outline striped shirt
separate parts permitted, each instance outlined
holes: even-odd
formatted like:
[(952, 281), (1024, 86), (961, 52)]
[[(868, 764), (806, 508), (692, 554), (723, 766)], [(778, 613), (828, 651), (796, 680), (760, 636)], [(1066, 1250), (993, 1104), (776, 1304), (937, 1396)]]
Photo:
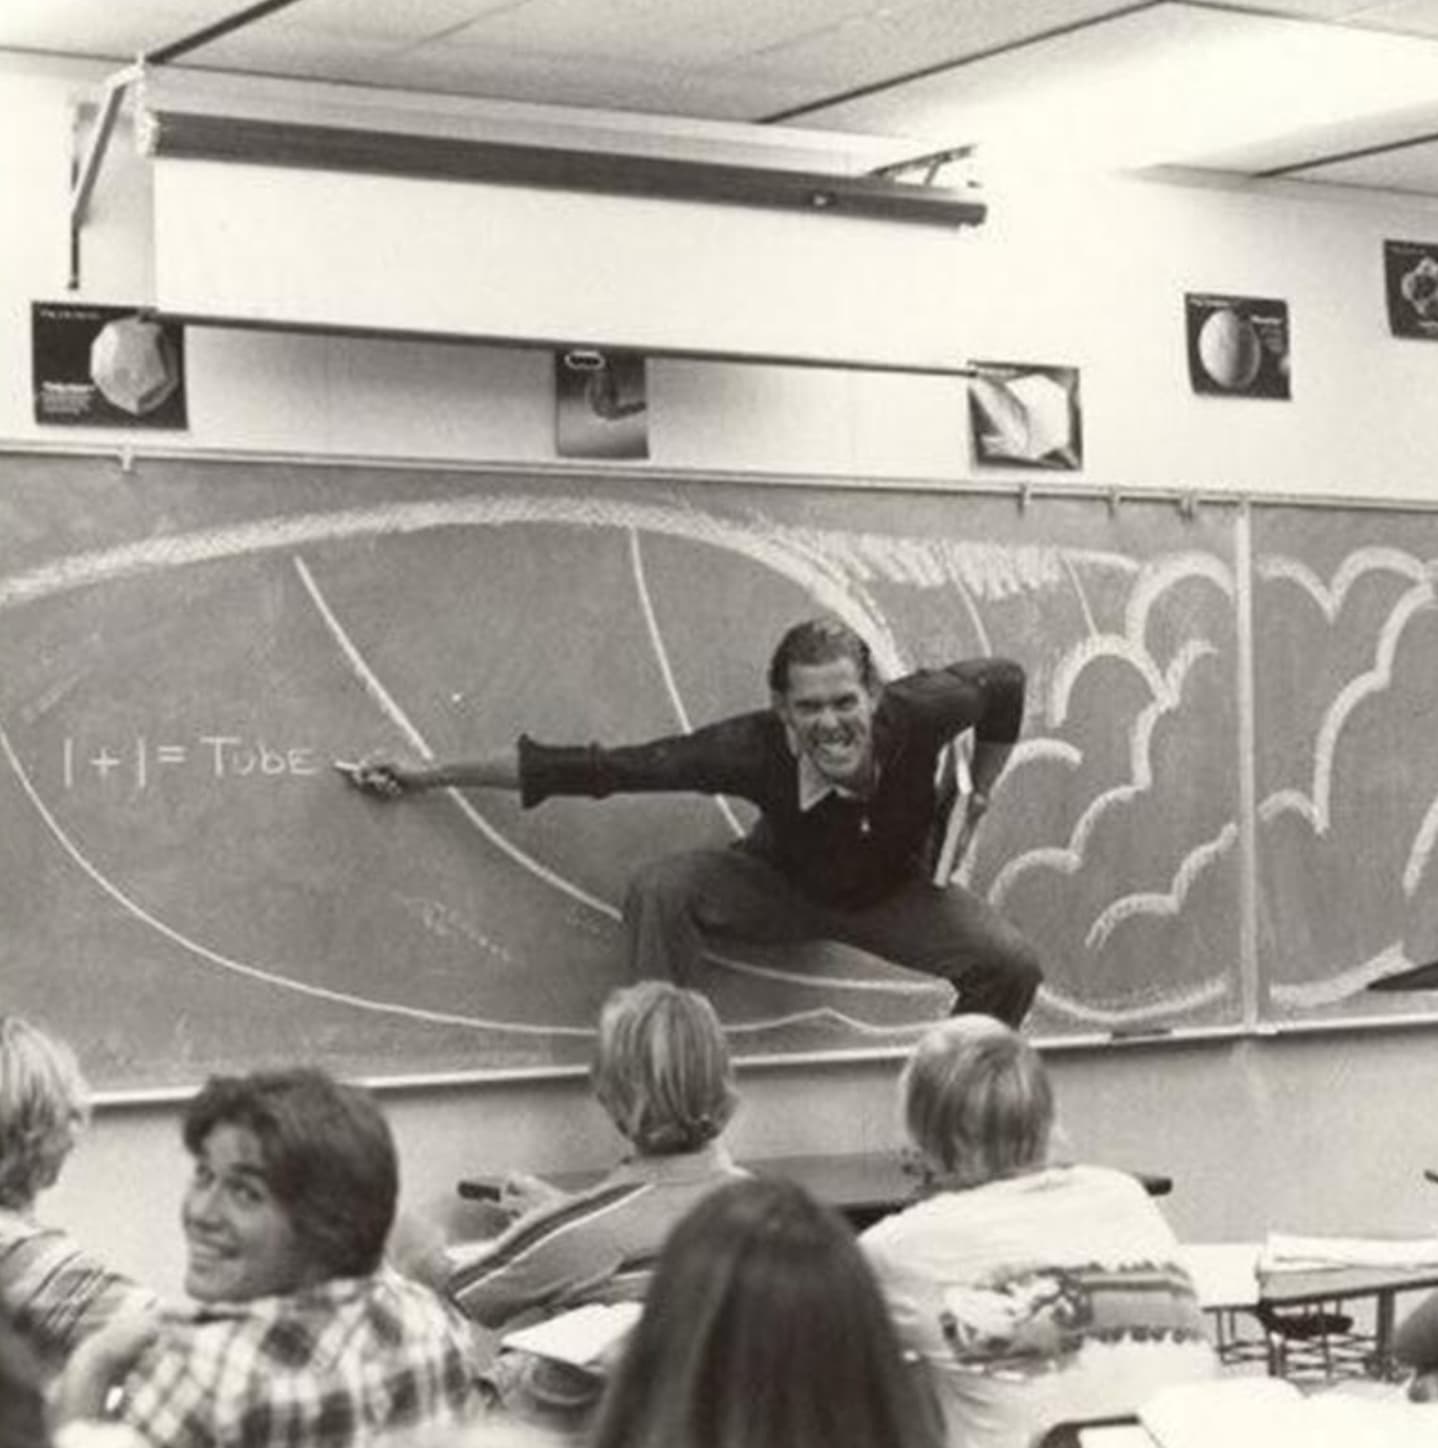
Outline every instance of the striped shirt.
[(431, 1290), (386, 1268), (369, 1277), (334, 1279), (316, 1287), (241, 1303), (205, 1305), (189, 1320), (167, 1323), (124, 1381), (118, 1417), (156, 1448), (352, 1448), (391, 1428), (455, 1423), (474, 1404), (475, 1382), (467, 1327)]
[(635, 1156), (623, 1162), (595, 1187), (524, 1215), (495, 1240), (449, 1249), (452, 1270), (446, 1290), (468, 1317), (496, 1330), (522, 1316), (547, 1315), (586, 1303), (642, 1300), (658, 1254), (671, 1230), (696, 1202), (718, 1187), (744, 1173), (716, 1141), (695, 1152), (663, 1156)]
[(51, 1373), (59, 1369), (78, 1342), (126, 1310), (154, 1305), (154, 1295), (101, 1264), (61, 1230), (42, 1226), (23, 1214), (0, 1208), (0, 1311), (33, 1354), (42, 1372)]

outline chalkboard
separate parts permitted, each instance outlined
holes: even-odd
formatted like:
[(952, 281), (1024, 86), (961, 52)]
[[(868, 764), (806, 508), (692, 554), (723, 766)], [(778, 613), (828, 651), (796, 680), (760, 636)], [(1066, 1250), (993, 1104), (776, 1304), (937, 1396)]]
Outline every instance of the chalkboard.
[(1256, 852), (1259, 895), (1258, 965), (1266, 1019), (1282, 1024), (1408, 1016), (1438, 1009), (1438, 992), (1377, 996), (1365, 988), (1376, 979), (1438, 958), (1438, 734), (1433, 725), (1438, 696), (1438, 616), (1433, 585), (1438, 564), (1438, 513), (1396, 509), (1269, 506), (1255, 512), (1253, 538)]
[[(116, 1090), (185, 1086), (211, 1071), (302, 1058), (375, 1079), (554, 1069), (587, 1060), (596, 1005), (624, 975), (615, 915), (631, 868), (668, 850), (731, 839), (748, 823), (743, 805), (686, 796), (551, 801), (528, 812), (506, 793), (433, 794), (385, 805), (347, 789), (329, 762), (379, 749), (455, 759), (529, 732), (546, 742), (643, 739), (764, 703), (763, 664), (784, 626), (824, 608), (862, 628), (890, 673), (978, 654), (1013, 655), (1030, 673), (1026, 729), (962, 873), (1042, 948), (1049, 976), (1033, 1019), (1039, 1035), (1239, 1023), (1244, 1017), (1237, 508), (1105, 499), (570, 472), (435, 471), (227, 461), (0, 456), (0, 788), (8, 827), (0, 851), (0, 950), (8, 1008), (37, 1017), (73, 1040), (98, 1084)], [(947, 987), (851, 951), (724, 951), (704, 976), (741, 1056), (785, 1057), (899, 1047), (950, 1004)], [(1298, 646), (1284, 676), (1270, 663), (1264, 711), (1297, 710)], [(1290, 856), (1274, 857), (1270, 913), (1287, 911)], [(1314, 545), (1274, 518), (1271, 549), (1309, 557)], [(1290, 647), (1282, 631), (1264, 634), (1263, 659)], [(1267, 960), (1292, 961), (1286, 924)]]

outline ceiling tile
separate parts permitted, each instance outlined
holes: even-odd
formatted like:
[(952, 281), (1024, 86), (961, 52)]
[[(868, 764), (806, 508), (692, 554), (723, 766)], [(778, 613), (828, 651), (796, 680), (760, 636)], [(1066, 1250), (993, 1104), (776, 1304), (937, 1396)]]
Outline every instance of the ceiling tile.
[(194, 52), (184, 62), (201, 68), (377, 84), (369, 75), (369, 67), (381, 65), (385, 56), (398, 48), (394, 42), (383, 43), (370, 36), (342, 36), (256, 27), (253, 32), (224, 37)]
[(1361, 0), (1265, 0), (1259, 5), (1250, 0), (1203, 0), (1215, 8), (1225, 8), (1243, 12), (1325, 21), (1345, 22), (1373, 8), (1371, 0), (1366, 3)]
[(0, 7), (0, 47), (52, 51), (95, 56), (108, 56), (123, 62), (176, 40), (235, 12), (235, 0), (107, 0), (4, 0)]
[(734, 76), (724, 70), (709, 72), (615, 58), (581, 57), (497, 50), (491, 47), (443, 47), (392, 53), (372, 63), (371, 80), (389, 86), (426, 89), (498, 99), (746, 121), (797, 103), (794, 83), (779, 78)]
[(1295, 174), (1294, 179), (1369, 187), (1386, 188), (1430, 194), (1438, 193), (1438, 141), (1312, 168)]
[(743, 56), (881, 8), (883, 0), (792, 0), (780, 5), (768, 0), (618, 0), (601, 5), (592, 0), (531, 0), (480, 18), (444, 44), (491, 45), (518, 52), (625, 59), (633, 62), (701, 66)]
[(1365, 6), (1355, 17), (1355, 22), (1364, 26), (1423, 36), (1438, 36), (1438, 0), (1398, 0), (1392, 3)]
[(514, 8), (525, 0), (301, 0), (266, 17), (236, 34), (260, 36), (272, 31), (331, 37), (368, 38), (392, 43), (411, 44), (444, 34), (493, 11)]
[(1019, 9), (1004, 0), (969, 0), (961, 5), (949, 0), (903, 0), (846, 22), (780, 45), (751, 51), (746, 63), (761, 69), (813, 82), (816, 87), (815, 101), (947, 64), (959, 67), (969, 58), (1008, 48), (1025, 49), (1034, 37), (1056, 30), (1100, 21), (1125, 6), (1115, 0), (1038, 0)]

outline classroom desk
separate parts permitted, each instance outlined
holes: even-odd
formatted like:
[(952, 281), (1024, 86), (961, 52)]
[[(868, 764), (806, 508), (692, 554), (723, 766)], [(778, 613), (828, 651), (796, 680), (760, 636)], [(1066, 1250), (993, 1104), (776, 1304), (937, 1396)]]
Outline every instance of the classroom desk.
[[(840, 1211), (857, 1231), (911, 1202), (918, 1193), (919, 1181), (905, 1158), (898, 1150), (881, 1152), (788, 1155), (746, 1159), (742, 1164), (754, 1174), (796, 1180), (816, 1197)], [(550, 1174), (547, 1178), (566, 1190), (582, 1190), (602, 1178), (601, 1171)], [(468, 1198), (493, 1197), (495, 1184), (492, 1179), (467, 1179), (458, 1184), (459, 1195)], [(1166, 1195), (1173, 1188), (1170, 1177), (1150, 1172), (1133, 1172), (1152, 1196)]]
[[(1237, 1315), (1252, 1316), (1265, 1330), (1258, 1352), (1273, 1376), (1319, 1376), (1329, 1379), (1355, 1373), (1391, 1381), (1405, 1373), (1393, 1355), (1398, 1295), (1438, 1289), (1438, 1264), (1402, 1267), (1342, 1266), (1268, 1272), (1258, 1271), (1260, 1244), (1185, 1245), (1182, 1257), (1193, 1275), (1203, 1307), (1217, 1318), (1219, 1355), (1235, 1360), (1252, 1355), (1234, 1327)], [(1323, 1314), (1335, 1314), (1345, 1305), (1366, 1305), (1372, 1309), (1373, 1331), (1326, 1329)], [(1306, 1332), (1283, 1331), (1280, 1319), (1292, 1313), (1290, 1325)]]
[[(1258, 1280), (1259, 1303), (1280, 1311), (1369, 1302), (1374, 1313), (1371, 1339), (1359, 1334), (1354, 1336), (1367, 1375), (1391, 1380), (1403, 1376), (1405, 1371), (1392, 1354), (1396, 1322), (1396, 1300), (1400, 1293), (1428, 1291), (1438, 1288), (1438, 1265), (1406, 1268), (1343, 1267), (1306, 1271), (1290, 1271), (1261, 1275)], [(1284, 1345), (1281, 1339), (1275, 1345), (1270, 1334), (1270, 1352), (1277, 1348), (1281, 1373)]]

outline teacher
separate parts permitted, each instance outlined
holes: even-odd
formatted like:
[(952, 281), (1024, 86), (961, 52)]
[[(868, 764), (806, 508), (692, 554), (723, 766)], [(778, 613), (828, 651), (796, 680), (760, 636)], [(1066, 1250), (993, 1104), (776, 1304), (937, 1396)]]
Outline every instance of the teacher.
[(1026, 681), (1020, 665), (998, 658), (966, 660), (882, 683), (866, 642), (844, 623), (828, 617), (797, 623), (780, 640), (768, 668), (771, 708), (723, 719), (687, 734), (627, 746), (545, 746), (522, 734), (516, 745), (468, 762), (416, 764), (371, 757), (348, 773), (354, 786), (381, 799), (443, 787), (516, 789), (528, 808), (550, 797), (685, 791), (744, 798), (759, 809), (759, 819), (748, 835), (730, 847), (697, 849), (666, 856), (634, 873), (623, 910), (635, 974), (691, 980), (709, 936), (756, 942), (841, 941), (911, 969), (948, 979), (958, 991), (957, 1011), (986, 1013), (1016, 1027), (1027, 1013), (1042, 975), (1034, 948), (985, 902), (956, 883), (934, 883), (932, 869), (939, 821), (939, 756), (958, 733), (973, 728), (972, 781), (961, 838), (967, 847), (1020, 730)]

